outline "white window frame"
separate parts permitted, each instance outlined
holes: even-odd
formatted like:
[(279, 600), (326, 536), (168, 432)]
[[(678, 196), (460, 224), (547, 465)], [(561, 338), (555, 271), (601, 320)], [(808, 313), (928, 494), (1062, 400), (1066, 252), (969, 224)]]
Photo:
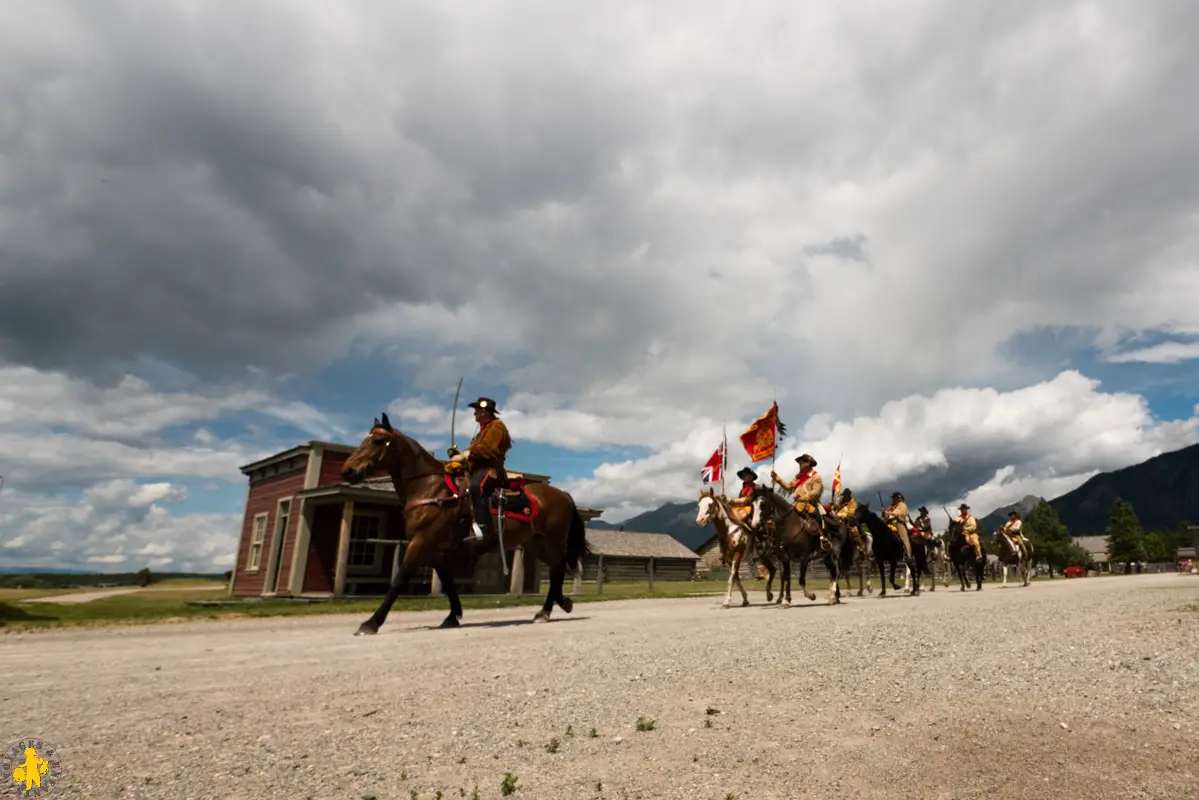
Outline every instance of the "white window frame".
[[(347, 572), (354, 574), (376, 574), (382, 567), (382, 547), (376, 544), (360, 544), (370, 556), (370, 562), (365, 564), (354, 564), (352, 558), (355, 551), (355, 545), (360, 539), (371, 538), (385, 538), (387, 517), (386, 512), (371, 510), (355, 510), (351, 521), (349, 546), (346, 557), (347, 561)], [(356, 539), (354, 534), (357, 521), (364, 518), (369, 518), (377, 520), (377, 529), (372, 535), (369, 531), (363, 536)]]
[(267, 527), (269, 520), (269, 512), (262, 512), (255, 515), (252, 522), (250, 541), (245, 572), (247, 574), (255, 574), (259, 572)]

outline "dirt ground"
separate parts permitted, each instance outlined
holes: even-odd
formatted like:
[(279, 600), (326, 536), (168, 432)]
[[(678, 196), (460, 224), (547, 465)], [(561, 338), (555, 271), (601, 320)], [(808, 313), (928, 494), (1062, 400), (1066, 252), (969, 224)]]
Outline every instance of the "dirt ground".
[(964, 594), (942, 588), (919, 597), (851, 598), (839, 608), (802, 600), (791, 610), (757, 607), (720, 610), (718, 598), (581, 604), (549, 625), (530, 625), (531, 607), (467, 613), (462, 630), (430, 630), (443, 613), (394, 614), (377, 637), (352, 637), (360, 617), (315, 617), (34, 632), (0, 637), (0, 741), (38, 736), (59, 747), (65, 775), (56, 795), (74, 798), (499, 798), (505, 774), (511, 772), (515, 798), (1026, 798), (1193, 798), (1199, 795), (1199, 611), (1199, 577), (1153, 575), (1049, 581)]

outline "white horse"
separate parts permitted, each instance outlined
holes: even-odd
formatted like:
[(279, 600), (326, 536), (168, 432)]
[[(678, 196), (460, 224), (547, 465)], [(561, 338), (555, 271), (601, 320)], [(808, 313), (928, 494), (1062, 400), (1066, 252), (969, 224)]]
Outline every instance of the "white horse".
[(734, 583), (742, 595), (742, 607), (750, 605), (747, 594), (741, 582), (739, 573), (742, 560), (753, 544), (747, 526), (735, 518), (725, 498), (717, 496), (712, 488), (700, 492), (696, 524), (702, 527), (711, 523), (715, 528), (722, 558), (722, 563), (730, 567), (726, 596), (722, 608), (730, 608)]
[(1007, 587), (1009, 566), (1015, 567), (1025, 587), (1029, 586), (1034, 564), (1032, 543), (1025, 540), (1026, 546), (1017, 545), (1002, 529), (997, 529), (994, 535), (1000, 546), (1000, 552), (997, 557), (1002, 566), (1003, 576), (1003, 586)]

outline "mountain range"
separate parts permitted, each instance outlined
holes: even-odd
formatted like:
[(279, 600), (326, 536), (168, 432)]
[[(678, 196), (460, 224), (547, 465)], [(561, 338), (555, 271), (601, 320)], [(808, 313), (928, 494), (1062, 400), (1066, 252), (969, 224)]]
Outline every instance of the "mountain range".
[[(1155, 456), (1142, 463), (1094, 476), (1077, 488), (1048, 502), (1074, 536), (1104, 535), (1112, 500), (1119, 496), (1132, 504), (1142, 526), (1145, 530), (1172, 530), (1182, 523), (1199, 523), (1199, 444)], [(695, 502), (668, 503), (619, 523), (594, 520), (587, 527), (598, 529), (666, 533), (693, 551), (715, 534), (711, 526), (699, 527), (695, 522), (697, 507)], [(988, 533), (1005, 524), (1009, 511), (1016, 509), (1024, 518), (1041, 501), (1042, 497), (1027, 495), (1016, 502), (998, 508), (979, 518), (980, 530)], [(943, 528), (943, 524), (934, 523), (935, 530)]]

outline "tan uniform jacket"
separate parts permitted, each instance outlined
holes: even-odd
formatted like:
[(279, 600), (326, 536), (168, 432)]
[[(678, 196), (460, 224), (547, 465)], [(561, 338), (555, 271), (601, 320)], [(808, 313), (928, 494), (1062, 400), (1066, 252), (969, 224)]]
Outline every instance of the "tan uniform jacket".
[(897, 527), (902, 527), (905, 531), (909, 530), (908, 517), (909, 511), (906, 503), (901, 501), (892, 506), (888, 507), (884, 512), (883, 517), (887, 521), (895, 523)]
[(781, 478), (779, 482), (785, 489), (791, 492), (794, 503), (805, 503), (817, 507), (823, 494), (823, 486), (822, 479), (815, 469), (811, 469), (804, 480), (805, 476), (802, 472), (792, 482)]
[(483, 426), (471, 441), (469, 448), (469, 459), (472, 472), (482, 467), (490, 467), (500, 472), (504, 471), (506, 455), (512, 444), (508, 430), (500, 419), (495, 418)]
[(836, 508), (835, 514), (838, 518), (847, 519), (851, 517), (856, 513), (857, 507), (856, 499), (851, 498), (848, 502)]
[(973, 515), (969, 515), (964, 518), (959, 517), (959, 520), (963, 523), (962, 530), (963, 533), (966, 537), (977, 534), (978, 521)]

